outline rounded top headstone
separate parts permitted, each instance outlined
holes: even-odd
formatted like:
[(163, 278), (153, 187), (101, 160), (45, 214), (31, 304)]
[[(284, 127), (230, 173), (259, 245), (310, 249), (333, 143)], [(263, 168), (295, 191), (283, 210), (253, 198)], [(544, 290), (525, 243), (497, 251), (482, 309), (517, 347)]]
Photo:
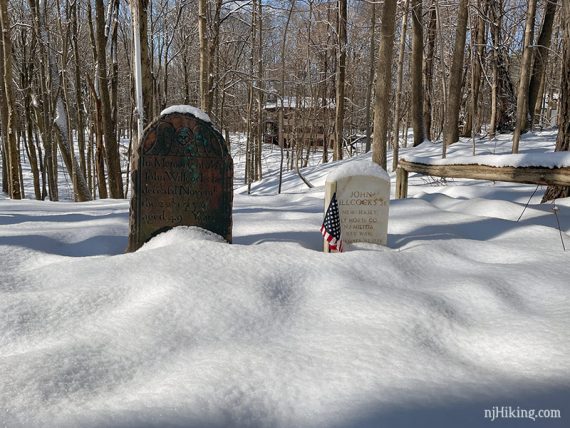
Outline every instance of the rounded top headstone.
[(143, 136), (132, 156), (132, 192), (130, 216), (129, 251), (134, 251), (154, 236), (177, 226), (197, 226), (216, 233), (231, 243), (232, 236), (233, 162), (227, 144), (220, 132), (213, 127), (208, 116), (200, 110), (191, 106), (173, 106), (162, 111), (160, 116), (145, 128)]
[[(348, 161), (338, 167), (327, 176), (325, 187), (325, 209), (327, 209), (334, 196), (337, 201), (341, 232), (340, 234), (342, 242), (347, 243), (365, 242), (377, 244), (386, 245), (390, 194), (390, 178), (386, 171), (377, 164), (367, 160)], [(329, 248), (325, 244), (325, 251)]]

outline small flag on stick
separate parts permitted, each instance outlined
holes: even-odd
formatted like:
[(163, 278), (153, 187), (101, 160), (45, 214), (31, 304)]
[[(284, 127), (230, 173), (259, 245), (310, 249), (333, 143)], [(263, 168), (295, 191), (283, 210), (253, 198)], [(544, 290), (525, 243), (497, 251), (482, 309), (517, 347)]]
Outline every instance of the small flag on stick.
[(320, 230), (323, 236), (329, 245), (329, 249), (341, 252), (343, 251), (343, 244), (341, 238), (341, 232), (340, 217), (337, 199), (336, 198), (336, 193), (334, 193), (328, 207)]

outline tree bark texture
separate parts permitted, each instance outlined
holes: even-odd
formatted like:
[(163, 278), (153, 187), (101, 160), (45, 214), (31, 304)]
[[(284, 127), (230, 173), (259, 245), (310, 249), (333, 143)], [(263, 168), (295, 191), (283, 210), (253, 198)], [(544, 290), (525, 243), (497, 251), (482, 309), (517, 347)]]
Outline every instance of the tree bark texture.
[(365, 151), (368, 152), (371, 150), (371, 137), (372, 133), (371, 118), (372, 96), (373, 92), (375, 69), (375, 40), (376, 18), (376, 3), (372, 3), (371, 6), (372, 10), (370, 22), (371, 26), (369, 52), (369, 67), (368, 82), (366, 94), (366, 102), (365, 106), (366, 112), (366, 117), (365, 121), (366, 127), (366, 140)]
[(399, 151), (399, 134), (401, 107), (403, 71), (404, 59), (407, 31), (409, 4), (409, 0), (405, 0), (401, 26), (401, 33), (399, 47), (397, 67), (397, 72), (395, 98), (393, 118), (393, 128), (392, 143), (393, 155), (392, 170), (396, 169), (398, 163)]
[(87, 175), (85, 137), (85, 123), (83, 97), (81, 88), (82, 88), (80, 65), (79, 43), (78, 18), (77, 4), (75, 1), (71, 6), (71, 22), (72, 30), (71, 39), (73, 48), (74, 60), (74, 77), (75, 85), (76, 119), (78, 135), (78, 144), (81, 172), (85, 178)]
[(435, 0), (430, 7), (429, 16), (429, 21), (427, 30), (426, 51), (425, 58), (423, 64), (424, 91), (423, 108), (423, 117), (425, 129), (425, 138), (431, 141), (432, 139), (432, 107), (433, 85), (434, 58), (436, 37), (437, 33), (437, 12), (435, 2)]
[(544, 18), (539, 36), (536, 45), (533, 62), (532, 73), (530, 79), (528, 95), (528, 112), (530, 119), (528, 127), (532, 128), (534, 124), (534, 120), (535, 112), (542, 101), (539, 95), (542, 82), (543, 84), (549, 54), (553, 28), (554, 19), (558, 4), (558, 0), (549, 0), (545, 6)]
[(425, 130), (423, 120), (423, 88), (422, 75), (423, 53), (423, 35), (422, 12), (422, 0), (412, 0), (412, 30), (413, 34), (412, 41), (411, 72), (411, 82), (412, 96), (411, 107), (412, 123), (414, 138), (414, 146), (421, 144), (425, 138)]
[(336, 104), (335, 125), (334, 160), (339, 160), (343, 159), (344, 126), (345, 106), (345, 87), (346, 65), (346, 59), (347, 55), (346, 51), (347, 37), (347, 0), (337, 0), (338, 9), (337, 24), (338, 45), (336, 79)]
[[(561, 24), (563, 28), (563, 58), (561, 80), (561, 94), (558, 121), (558, 133), (555, 151), (570, 151), (570, 2), (562, 1), (562, 15)], [(549, 186), (546, 191), (542, 201), (543, 202), (560, 198), (565, 198), (570, 196), (570, 186)]]
[[(208, 39), (208, 70), (207, 97), (207, 101), (206, 105), (209, 106), (209, 114), (212, 112), (214, 103), (215, 85), (215, 79), (217, 72), (215, 69), (216, 60), (218, 59), (220, 29), (222, 21), (221, 20), (222, 0), (216, 0), (214, 14), (211, 26), (212, 30), (211, 38)], [(261, 8), (260, 4), (259, 8)]]
[[(20, 72), (20, 88), (23, 88), (23, 100), (24, 122), (21, 126), (23, 129), (25, 148), (30, 164), (30, 168), (33, 176), (34, 193), (36, 200), (42, 200), (40, 169), (34, 136), (33, 112), (32, 103), (32, 87), (35, 71), (35, 53), (36, 41), (34, 32), (30, 31), (31, 41), (28, 45), (28, 30), (22, 30), (20, 34), (23, 60)], [(0, 89), (0, 98), (2, 92)]]
[(520, 74), (517, 95), (516, 125), (513, 136), (512, 153), (518, 153), (519, 149), (520, 136), (526, 129), (528, 110), (528, 94), (531, 69), (533, 48), (532, 48), (536, 10), (536, 0), (529, 0), (525, 28), (523, 53), (520, 68)]
[(507, 56), (503, 44), (503, 38), (502, 19), (504, 12), (503, 0), (487, 0), (487, 4), (489, 12), (491, 34), (493, 47), (492, 64), (493, 71), (492, 82), (492, 102), (491, 125), (490, 136), (494, 137), (496, 133), (512, 132), (514, 128), (516, 110), (516, 100), (514, 88), (510, 78)]
[[(484, 17), (481, 10), (477, 17), (477, 22), (473, 37), (475, 41), (475, 45), (472, 54), (476, 55), (472, 61), (472, 77), (471, 100), (471, 108), (467, 111), (465, 126), (463, 130), (463, 136), (468, 137), (480, 131), (480, 123), (478, 122), (479, 112), (479, 97), (481, 84), (482, 66), (484, 59), (484, 53), (486, 45), (486, 26)], [(478, 5), (479, 9), (483, 6), (479, 0)]]
[(278, 186), (278, 193), (281, 194), (283, 172), (284, 154), (285, 139), (284, 138), (284, 119), (285, 97), (285, 72), (286, 48), (288, 31), (296, 1), (297, 0), (292, 0), (291, 3), (282, 37), (281, 46), (281, 65), (280, 88), (279, 94), (277, 100), (279, 106), (278, 119), (278, 142), (280, 149), (280, 162)]
[[(45, 17), (46, 9), (40, 10), (37, 0), (29, 0), (28, 3), (31, 10), (34, 34), (38, 41), (39, 55), (40, 60), (38, 67), (39, 74), (38, 85), (38, 93), (35, 94), (34, 110), (36, 122), (41, 135), (41, 139), (44, 150), (44, 158), (43, 163), (47, 178), (49, 200), (54, 201), (59, 200), (58, 178), (57, 147), (53, 140), (53, 114), (54, 108), (52, 100), (52, 94), (58, 91), (53, 89), (54, 79), (52, 61), (50, 54), (50, 44), (48, 32), (46, 30), (46, 21)], [(46, 196), (42, 194), (42, 199)]]
[(209, 79), (208, 75), (209, 69), (208, 44), (207, 25), (207, 0), (199, 0), (198, 7), (198, 26), (200, 51), (199, 62), (200, 60), (199, 70), (200, 76), (199, 80), (200, 96), (200, 101), (201, 109), (209, 114), (211, 111), (211, 106), (209, 106), (208, 89), (208, 85)]
[[(9, 183), (10, 185), (10, 180), (8, 174), (8, 155), (9, 151), (8, 146), (7, 130), (8, 116), (5, 94), (4, 84), (0, 82), (0, 137), (2, 140), (2, 145), (1, 149), (2, 155), (2, 191), (10, 195)], [(4, 77), (3, 41), (1, 34), (0, 35), (0, 76)], [(0, 23), (0, 33), (2, 27)]]
[(104, 141), (105, 147), (105, 157), (108, 173), (109, 190), (112, 198), (119, 199), (124, 197), (119, 148), (115, 132), (115, 128), (112, 118), (112, 108), (107, 75), (108, 71), (107, 65), (106, 48), (107, 38), (105, 34), (105, 17), (104, 4), (103, 0), (96, 0), (95, 4), (96, 22), (96, 40), (97, 56), (99, 91), (101, 102)]
[(5, 147), (7, 152), (8, 184), (9, 196), (13, 199), (22, 199), (22, 192), (20, 178), (20, 173), (19, 154), (16, 136), (17, 125), (15, 100), (13, 90), (12, 51), (12, 45), (10, 37), (10, 23), (6, 0), (0, 3), (0, 24), (2, 35), (2, 50), (4, 97), (2, 104), (7, 112), (2, 116), (7, 116), (6, 131), (6, 142)]
[(139, 29), (141, 48), (141, 67), (142, 81), (143, 103), (144, 108), (143, 115), (143, 122), (145, 126), (154, 120), (154, 116), (159, 112), (154, 112), (153, 87), (153, 81), (150, 57), (149, 50), (150, 52), (148, 37), (148, 8), (149, 0), (130, 0), (133, 1), (138, 1), (139, 25)]
[(458, 126), (461, 103), (462, 77), (463, 71), (465, 46), (468, 14), (468, 0), (460, 0), (458, 8), (458, 15), (453, 56), (449, 79), (449, 94), (444, 133), (444, 158), (446, 151), (446, 147), (458, 141), (459, 137), (459, 126)]
[(392, 65), (394, 42), (394, 37), (395, 17), (397, 4), (397, 0), (385, 0), (383, 8), (377, 68), (377, 74), (374, 109), (374, 134), (372, 160), (386, 170), (387, 168), (387, 134), (389, 127), (390, 99), (392, 83)]

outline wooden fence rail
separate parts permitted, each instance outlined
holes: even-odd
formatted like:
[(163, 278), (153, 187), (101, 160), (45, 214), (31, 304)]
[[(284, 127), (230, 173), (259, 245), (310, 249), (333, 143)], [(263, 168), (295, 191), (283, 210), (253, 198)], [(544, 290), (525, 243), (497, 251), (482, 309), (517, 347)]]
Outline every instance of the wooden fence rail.
[(404, 159), (400, 159), (396, 174), (396, 199), (406, 198), (408, 193), (408, 173), (413, 172), (433, 176), (451, 178), (480, 179), (478, 180), (500, 181), (544, 185), (555, 185), (570, 186), (570, 166), (549, 168), (529, 166), (525, 167), (501, 166), (501, 167), (485, 165), (463, 164), (432, 165), (408, 161)]

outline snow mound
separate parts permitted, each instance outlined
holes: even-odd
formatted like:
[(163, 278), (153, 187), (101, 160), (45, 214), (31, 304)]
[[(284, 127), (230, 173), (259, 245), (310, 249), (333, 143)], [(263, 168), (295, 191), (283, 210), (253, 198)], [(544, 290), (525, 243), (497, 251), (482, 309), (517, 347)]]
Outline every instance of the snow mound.
[(327, 177), (326, 181), (330, 182), (339, 180), (346, 177), (357, 176), (374, 176), (382, 179), (386, 181), (390, 181), (390, 178), (387, 172), (377, 164), (369, 160), (362, 160), (358, 159), (350, 162), (346, 162), (332, 171)]
[(204, 241), (221, 242), (226, 243), (225, 239), (218, 235), (212, 232), (202, 228), (194, 226), (177, 226), (177, 227), (161, 233), (157, 235), (143, 245), (138, 251), (146, 251), (169, 246), (175, 246), (187, 241)]
[[(29, 201), (3, 201), (0, 213), (0, 258), (5, 262), (0, 273), (0, 420), (9, 427), (161, 427), (165, 426), (216, 427), (329, 427), (377, 426), (396, 427), (481, 427), (483, 409), (505, 404), (529, 408), (559, 408), (566, 414), (570, 389), (570, 344), (567, 340), (568, 312), (568, 256), (559, 247), (560, 236), (551, 213), (537, 211), (517, 222), (462, 213), (462, 201), (444, 197), (398, 200), (391, 203), (390, 249), (358, 243), (347, 253), (333, 255), (321, 253), (322, 198), (307, 193), (272, 197), (237, 197), (235, 245), (221, 245), (221, 238), (198, 228), (180, 227), (161, 234), (134, 253), (92, 257), (68, 257), (56, 243), (65, 242), (79, 249), (106, 228), (116, 228), (114, 215), (127, 226), (126, 202), (102, 202), (77, 205), (70, 217), (61, 205)], [(570, 209), (561, 202), (559, 216), (563, 225), (570, 225)], [(70, 239), (79, 229), (83, 235), (77, 244)], [(520, 205), (511, 203), (513, 217)]]
[(161, 112), (160, 115), (161, 116), (174, 113), (188, 113), (205, 122), (211, 123), (211, 119), (205, 112), (198, 108), (193, 106), (187, 105), (175, 105), (168, 107)]

